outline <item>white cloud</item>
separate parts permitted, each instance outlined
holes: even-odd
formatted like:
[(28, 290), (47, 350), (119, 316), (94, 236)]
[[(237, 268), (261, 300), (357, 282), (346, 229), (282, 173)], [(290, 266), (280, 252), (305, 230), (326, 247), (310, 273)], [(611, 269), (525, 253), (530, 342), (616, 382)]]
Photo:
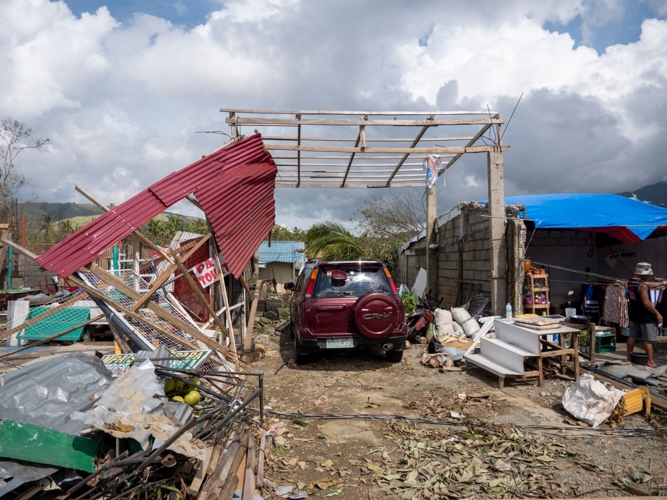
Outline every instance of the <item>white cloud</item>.
[[(38, 190), (45, 200), (79, 201), (72, 187), (77, 182), (108, 201), (119, 203), (156, 180), (219, 147), (225, 137), (194, 133), (201, 130), (229, 131), (219, 107), (294, 109), (369, 109), (484, 108), (488, 103), (507, 119), (521, 91), (527, 92), (505, 139), (514, 149), (506, 155), (507, 194), (573, 189), (572, 179), (585, 180), (585, 190), (626, 191), (663, 178), (667, 105), (667, 21), (646, 19), (638, 42), (608, 47), (602, 55), (585, 46), (576, 47), (569, 34), (546, 31), (544, 22), (553, 21), (565, 24), (579, 18), (588, 30), (623, 15), (622, 0), (507, 0), (499, 10), (496, 2), (416, 2), (409, 7), (398, 1), (301, 2), (297, 0), (237, 0), (226, 2), (191, 30), (154, 16), (139, 14), (121, 23), (104, 7), (93, 14), (73, 15), (64, 1), (6, 0), (0, 4), (0, 116), (13, 115), (53, 141), (50, 147), (20, 158), (32, 191)], [(335, 191), (278, 191), (278, 220), (291, 226), (329, 217), (347, 221), (367, 192), (355, 189)], [(440, 209), (462, 200), (486, 197), (485, 158), (463, 158), (447, 175), (447, 188), (439, 193)], [(425, 47), (418, 40), (433, 28)]]

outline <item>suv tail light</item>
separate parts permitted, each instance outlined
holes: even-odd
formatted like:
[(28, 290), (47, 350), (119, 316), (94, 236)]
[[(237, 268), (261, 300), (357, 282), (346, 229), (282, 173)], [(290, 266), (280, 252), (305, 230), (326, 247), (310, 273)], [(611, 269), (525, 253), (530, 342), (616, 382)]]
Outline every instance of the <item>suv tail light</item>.
[(305, 297), (311, 297), (313, 292), (318, 271), (316, 270), (318, 269), (314, 269), (311, 273), (309, 282), (307, 286), (306, 293)]
[(389, 271), (385, 266), (384, 270), (387, 277), (390, 285), (394, 293), (397, 293), (397, 289)]

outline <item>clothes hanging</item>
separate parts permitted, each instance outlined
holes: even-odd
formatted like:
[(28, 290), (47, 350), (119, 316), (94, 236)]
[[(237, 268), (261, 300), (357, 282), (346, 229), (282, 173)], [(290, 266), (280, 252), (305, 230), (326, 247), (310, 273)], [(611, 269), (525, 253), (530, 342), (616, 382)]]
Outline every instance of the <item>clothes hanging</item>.
[(600, 314), (600, 291), (592, 285), (582, 285), (582, 304), (583, 314), (592, 318), (597, 318)]
[(622, 287), (617, 285), (607, 286), (605, 294), (603, 317), (604, 322), (617, 324), (622, 328), (629, 328), (628, 304), (625, 287)]

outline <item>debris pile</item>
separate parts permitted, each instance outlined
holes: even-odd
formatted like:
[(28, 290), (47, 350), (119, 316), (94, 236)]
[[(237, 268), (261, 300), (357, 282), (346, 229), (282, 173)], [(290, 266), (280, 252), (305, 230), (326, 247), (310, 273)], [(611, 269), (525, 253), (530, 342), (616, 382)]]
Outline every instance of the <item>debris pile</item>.
[[(206, 493), (202, 498), (217, 498), (221, 491), (234, 492), (239, 484), (234, 463), (247, 455), (247, 464), (254, 459), (252, 428), (260, 428), (263, 421), (263, 378), (261, 374), (193, 370), (173, 367), (182, 365), (182, 358), (162, 357), (167, 350), (161, 349), (130, 367), (115, 380), (99, 358), (78, 353), (54, 358), (18, 370), (0, 378), (0, 385), (7, 397), (1, 401), (3, 419), (0, 424), (3, 446), (0, 452), (0, 472), (4, 481), (0, 486), (0, 496), (17, 497), (29, 490), (57, 489), (67, 497), (80, 499), (109, 498), (170, 497), (184, 499)], [(241, 488), (255, 488), (254, 471), (244, 476), (248, 483)], [(32, 472), (20, 475), (15, 470), (18, 465)], [(185, 394), (185, 404), (175, 394)]]

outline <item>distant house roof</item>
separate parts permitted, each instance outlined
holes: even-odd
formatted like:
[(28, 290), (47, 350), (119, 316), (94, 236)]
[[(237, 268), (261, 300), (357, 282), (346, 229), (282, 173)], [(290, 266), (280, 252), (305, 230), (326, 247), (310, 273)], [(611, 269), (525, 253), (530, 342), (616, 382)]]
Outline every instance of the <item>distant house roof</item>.
[(301, 262), (305, 260), (305, 255), (301, 252), (297, 252), (297, 250), (305, 250), (305, 242), (289, 241), (273, 241), (270, 248), (267, 241), (263, 241), (259, 247), (259, 259), (261, 263), (281, 262), (288, 263)]

